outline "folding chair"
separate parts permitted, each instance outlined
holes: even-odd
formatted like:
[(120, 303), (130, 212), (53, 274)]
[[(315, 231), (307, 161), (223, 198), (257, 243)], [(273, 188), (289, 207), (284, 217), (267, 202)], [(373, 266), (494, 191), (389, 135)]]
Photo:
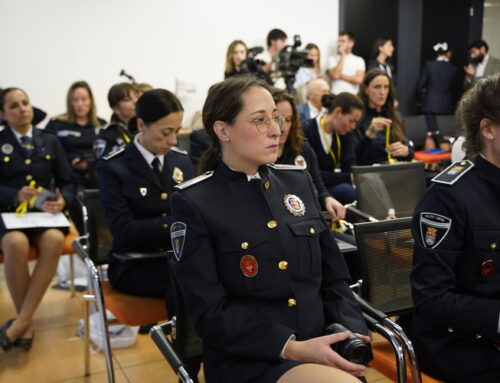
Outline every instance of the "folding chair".
[[(85, 235), (74, 240), (72, 244), (86, 265), (89, 275), (89, 289), (88, 294), (84, 296), (84, 351), (85, 376), (90, 375), (90, 345), (89, 322), (90, 303), (95, 301), (99, 315), (99, 326), (104, 338), (103, 349), (105, 356), (109, 383), (114, 381), (114, 375), (109, 336), (107, 325), (120, 323), (131, 326), (141, 325), (166, 320), (167, 316), (164, 299), (145, 297), (123, 294), (113, 289), (108, 281), (102, 280), (101, 273), (97, 266), (107, 263), (107, 255), (112, 247), (112, 236), (104, 217), (104, 211), (100, 203), (97, 190), (85, 190), (77, 196), (82, 207)], [(117, 318), (112, 321), (106, 318), (106, 308)]]
[[(150, 332), (151, 337), (170, 365), (172, 369), (179, 377), (182, 382), (187, 383), (194, 383), (193, 377), (190, 376), (183, 361), (202, 356), (202, 340), (196, 333), (193, 322), (189, 318), (185, 301), (182, 295), (174, 274), (171, 269), (170, 275), (174, 284), (176, 293), (176, 312), (170, 321), (153, 327)], [(171, 334), (172, 341), (166, 337)]]
[(356, 187), (357, 195), (357, 201), (356, 208), (369, 215), (379, 220), (384, 219), (388, 214), (389, 209), (394, 209), (397, 217), (406, 217), (412, 215), (415, 207), (427, 186), (424, 165), (419, 162), (400, 162), (402, 163), (380, 165), (364, 166), (353, 166), (352, 170)]
[(404, 117), (404, 128), (406, 137), (413, 142), (415, 148), (420, 149), (424, 147), (425, 140), (427, 133), (427, 126), (424, 114), (423, 115), (409, 116)]
[[(388, 317), (407, 314), (411, 314), (413, 307), (410, 283), (409, 279), (412, 266), (414, 240), (411, 231), (411, 217), (392, 220), (355, 224), (354, 227), (359, 254), (363, 263), (363, 280), (359, 281), (361, 296), (357, 298), (362, 307), (370, 329), (382, 335), (388, 342), (373, 342), (372, 346), (374, 358), (370, 365), (389, 378), (401, 383), (440, 382), (420, 372), (412, 343), (402, 328)], [(407, 368), (406, 359), (410, 364)], [(405, 359), (405, 350), (407, 355)]]

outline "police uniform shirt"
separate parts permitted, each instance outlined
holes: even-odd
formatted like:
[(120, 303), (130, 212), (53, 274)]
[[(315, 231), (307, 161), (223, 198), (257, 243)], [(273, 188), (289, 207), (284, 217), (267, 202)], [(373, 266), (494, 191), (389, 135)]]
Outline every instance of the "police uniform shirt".
[[(305, 171), (293, 166), (279, 165), (259, 167), (259, 179), (248, 180), (245, 174), (231, 170), (222, 161), (214, 172), (179, 186), (180, 191), (175, 193), (172, 199), (174, 222), (171, 228), (174, 257), (171, 264), (183, 294), (198, 334), (204, 339), (205, 376), (208, 382), (253, 382), (267, 367), (279, 364), (283, 348), (293, 334), (300, 340), (321, 336), (327, 324), (338, 321), (357, 333), (367, 333), (364, 319), (348, 285), (349, 275), (343, 258), (319, 210), (310, 177)], [(275, 169), (283, 166), (294, 170)]]
[(134, 134), (129, 131), (127, 124), (119, 119), (114, 114), (113, 116), (111, 122), (100, 130), (97, 138), (94, 143), (94, 155), (96, 159), (100, 159), (105, 155), (120, 148), (123, 148), (134, 139)]
[(464, 382), (500, 382), (500, 353), (498, 349), (500, 304), (500, 169), (478, 155), (473, 164), (466, 160), (453, 164), (437, 177), (434, 184), (426, 191), (415, 211), (413, 221), (413, 233), (415, 240), (414, 263), (411, 280), (415, 310), (413, 325), (413, 333), (419, 355), (419, 361), (425, 370), (441, 379)]
[(4, 212), (14, 212), (18, 204), (16, 200), (17, 193), (23, 186), (27, 186), (32, 181), (36, 181), (36, 187), (41, 187), (53, 191), (55, 187), (59, 187), (66, 202), (66, 208), (72, 203), (75, 191), (75, 186), (72, 180), (72, 172), (61, 144), (57, 138), (33, 127), (25, 136), (31, 137), (33, 147), (31, 153), (24, 148), (20, 142), (22, 134), (6, 126), (0, 133), (0, 210)]

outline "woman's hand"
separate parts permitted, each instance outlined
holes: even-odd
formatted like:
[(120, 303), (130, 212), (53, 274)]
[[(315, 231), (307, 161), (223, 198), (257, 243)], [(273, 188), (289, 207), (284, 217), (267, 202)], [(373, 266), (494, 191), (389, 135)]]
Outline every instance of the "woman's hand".
[(346, 210), (346, 208), (338, 201), (334, 198), (330, 196), (325, 198), (325, 208), (329, 213), (331, 216), (333, 221), (337, 221), (345, 218)]
[(27, 186), (24, 186), (17, 192), (16, 199), (19, 202), (28, 201), (30, 200), (34, 197), (38, 196), (40, 192), (35, 188)]
[(378, 132), (379, 132), (385, 128), (386, 126), (390, 126), (392, 122), (392, 120), (387, 118), (381, 117), (374, 117), (371, 121), (369, 126), (366, 132), (366, 135), (370, 138), (374, 138)]
[(386, 149), (386, 150), (391, 156), (396, 157), (405, 157), (409, 155), (409, 150), (408, 146), (405, 145), (398, 141), (389, 145)]
[(88, 161), (80, 158), (81, 157), (77, 157), (70, 161), (72, 166), (73, 167), (79, 170), (84, 171), (88, 169)]
[(343, 332), (310, 339), (305, 341), (300, 341), (290, 340), (286, 346), (284, 353), (284, 357), (288, 360), (309, 362), (322, 364), (338, 368), (355, 376), (363, 376), (366, 368), (364, 365), (356, 364), (349, 361), (343, 358), (337, 353), (331, 349), (330, 345), (344, 340), (348, 338), (348, 332)]
[(42, 207), (43, 211), (54, 214), (61, 212), (64, 208), (66, 204), (66, 203), (59, 189), (58, 188), (55, 190), (56, 200), (52, 201), (45, 201)]

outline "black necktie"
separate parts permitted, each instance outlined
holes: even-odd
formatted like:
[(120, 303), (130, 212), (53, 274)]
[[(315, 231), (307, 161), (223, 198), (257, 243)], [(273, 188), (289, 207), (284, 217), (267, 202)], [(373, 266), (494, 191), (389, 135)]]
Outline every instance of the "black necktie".
[(160, 169), (160, 161), (158, 157), (155, 157), (152, 163), (153, 170), (157, 178), (161, 185), (163, 185), (163, 180), (162, 173)]
[(28, 136), (23, 136), (19, 139), (21, 140), (21, 145), (25, 150), (29, 158), (30, 157), (31, 157), (34, 148), (32, 138)]

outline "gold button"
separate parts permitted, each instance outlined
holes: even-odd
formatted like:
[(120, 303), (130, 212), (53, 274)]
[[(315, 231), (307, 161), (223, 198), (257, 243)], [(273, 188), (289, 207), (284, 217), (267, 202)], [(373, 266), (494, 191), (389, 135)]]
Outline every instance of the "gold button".
[(162, 213), (162, 216), (165, 217), (167, 216), (167, 213)]
[(270, 187), (270, 182), (268, 181), (266, 181), (264, 185), (265, 190), (268, 190)]
[(497, 248), (497, 244), (495, 243), (491, 243), (490, 246), (490, 248), (494, 250), (495, 249)]
[(6, 163), (10, 161), (10, 157), (6, 156), (4, 156), (3, 159), (4, 162)]
[(482, 335), (480, 334), (476, 334), (475, 337), (477, 339), (481, 339), (482, 337)]
[(279, 269), (282, 270), (287, 270), (288, 266), (288, 262), (286, 261), (280, 261), (278, 265)]
[(162, 198), (160, 199), (166, 200), (168, 198), (168, 194), (166, 193), (161, 193), (160, 197)]
[(242, 242), (241, 244), (241, 248), (246, 250), (246, 248), (247, 250), (249, 246), (248, 242)]
[(277, 221), (273, 220), (272, 220), (268, 222), (267, 225), (268, 228), (273, 229), (277, 227)]
[(32, 164), (30, 163), (32, 162), (31, 159), (27, 158), (28, 159), (24, 159), (26, 160), (24, 161), (26, 165)]
[(289, 299), (288, 300), (288, 305), (289, 307), (293, 307), (297, 305), (297, 303), (295, 299), (291, 298)]
[(31, 181), (33, 179), (32, 175), (28, 175), (24, 178), (28, 181)]
[(169, 227), (169, 226), (170, 225), (166, 224), (161, 225), (164, 227), (162, 228), (166, 228), (165, 229)]
[(309, 230), (309, 233), (313, 235), (314, 233), (315, 235), (315, 230), (312, 226)]
[(45, 159), (48, 160), (52, 159), (51, 158), (51, 156), (52, 155), (49, 154), (45, 155)]
[(446, 330), (450, 333), (453, 333), (454, 331), (455, 330), (451, 327), (450, 327)]

